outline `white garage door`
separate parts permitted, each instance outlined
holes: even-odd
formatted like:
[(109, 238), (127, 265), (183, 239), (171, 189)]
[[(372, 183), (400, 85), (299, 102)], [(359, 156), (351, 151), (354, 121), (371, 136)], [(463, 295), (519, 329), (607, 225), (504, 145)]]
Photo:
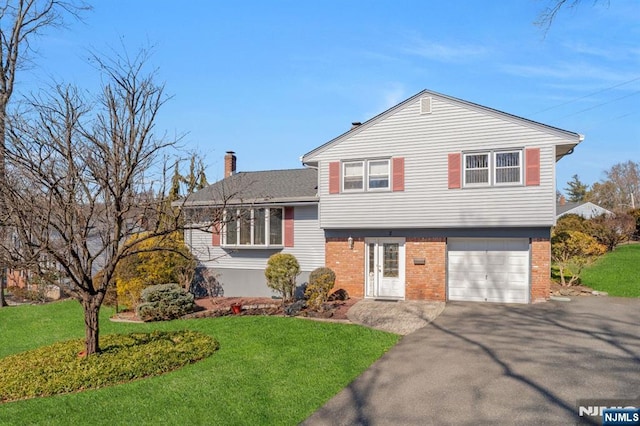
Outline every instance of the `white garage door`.
[(529, 303), (529, 239), (510, 239), (460, 238), (449, 238), (447, 243), (448, 253), (448, 299), (454, 301), (481, 301), (515, 303)]

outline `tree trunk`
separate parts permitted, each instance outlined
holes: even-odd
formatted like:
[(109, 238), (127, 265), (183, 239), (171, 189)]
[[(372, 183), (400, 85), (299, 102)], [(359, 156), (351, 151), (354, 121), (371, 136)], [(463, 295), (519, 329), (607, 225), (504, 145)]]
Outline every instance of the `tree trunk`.
[(101, 305), (101, 299), (100, 294), (95, 295), (89, 296), (81, 302), (84, 310), (85, 326), (85, 352), (86, 356), (100, 352), (99, 343), (99, 313)]
[[(8, 99), (4, 98), (0, 98), (0, 181), (3, 186), (5, 184), (6, 176), (5, 156), (6, 118), (6, 110)], [(8, 306), (5, 298), (5, 291), (8, 275), (6, 265), (0, 265), (0, 307)], [(7, 239), (6, 227), (2, 226), (0, 229), (0, 241), (5, 244)], [(0, 192), (0, 209), (4, 212), (6, 203), (3, 196), (4, 192)]]

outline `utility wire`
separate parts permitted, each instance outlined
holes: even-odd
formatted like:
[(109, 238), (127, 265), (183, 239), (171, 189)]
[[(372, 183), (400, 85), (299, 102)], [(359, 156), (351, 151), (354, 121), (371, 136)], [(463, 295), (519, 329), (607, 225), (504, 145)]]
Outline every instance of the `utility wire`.
[(611, 90), (630, 83), (640, 80), (640, 77), (637, 77), (630, 80), (608, 87), (582, 96), (547, 108), (537, 111), (531, 115), (536, 115), (559, 107), (564, 106), (595, 95)]
[(640, 90), (628, 94), (614, 99), (613, 99), (609, 101), (600, 103), (596, 105), (578, 111), (561, 117), (559, 118), (565, 118), (569, 117), (600, 107), (632, 96), (637, 95), (640, 91)]

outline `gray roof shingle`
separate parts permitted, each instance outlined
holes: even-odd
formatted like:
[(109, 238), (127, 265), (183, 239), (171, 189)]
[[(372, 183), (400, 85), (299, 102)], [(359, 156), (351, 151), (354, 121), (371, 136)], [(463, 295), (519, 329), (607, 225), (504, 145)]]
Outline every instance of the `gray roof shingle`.
[(317, 170), (309, 168), (301, 169), (273, 170), (268, 171), (240, 172), (212, 184), (193, 194), (186, 200), (185, 205), (208, 205), (233, 204), (278, 203), (310, 201), (317, 201)]

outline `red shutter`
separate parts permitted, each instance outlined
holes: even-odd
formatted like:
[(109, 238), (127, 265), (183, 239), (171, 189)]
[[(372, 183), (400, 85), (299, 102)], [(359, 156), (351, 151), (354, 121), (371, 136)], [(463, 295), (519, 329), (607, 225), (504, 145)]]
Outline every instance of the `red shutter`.
[(448, 155), (448, 188), (451, 189), (461, 188), (461, 153), (452, 153)]
[(404, 183), (405, 181), (404, 176), (405, 172), (404, 167), (404, 157), (396, 157), (398, 158), (393, 158), (392, 163), (392, 177), (393, 181), (392, 190), (395, 191), (404, 191)]
[(220, 231), (219, 229), (220, 225), (215, 223), (212, 227), (212, 245), (215, 246), (220, 246), (221, 244)]
[(285, 207), (284, 212), (284, 247), (294, 247), (294, 207)]
[(336, 194), (340, 192), (340, 162), (330, 162), (329, 165), (329, 194)]
[(526, 177), (525, 182), (526, 186), (536, 186), (540, 185), (540, 148), (529, 148), (525, 150)]

